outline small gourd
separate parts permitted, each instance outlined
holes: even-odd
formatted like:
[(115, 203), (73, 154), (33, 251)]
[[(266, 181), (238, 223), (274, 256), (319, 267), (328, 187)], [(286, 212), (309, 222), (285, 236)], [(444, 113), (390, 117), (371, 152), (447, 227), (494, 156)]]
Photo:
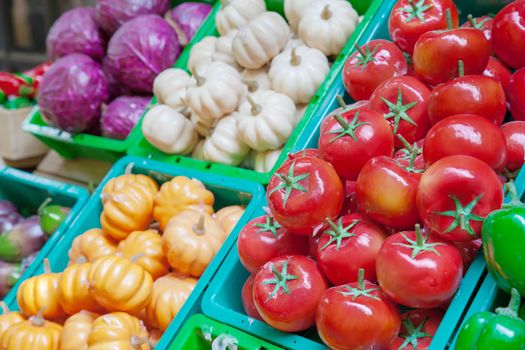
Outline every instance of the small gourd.
[(88, 348), (87, 340), (91, 330), (93, 322), (101, 315), (87, 311), (81, 311), (69, 317), (64, 324), (60, 337), (60, 350), (87, 350)]
[(208, 138), (205, 139), (203, 150), (204, 158), (210, 161), (235, 166), (239, 165), (248, 153), (250, 149), (239, 137), (237, 119), (233, 114), (220, 119)]
[(179, 154), (184, 155), (190, 153), (198, 140), (198, 135), (192, 123), (181, 113), (166, 105), (157, 105), (148, 110), (144, 117), (142, 124), (142, 131), (144, 136), (149, 143), (163, 152), (170, 154)]
[(222, 35), (226, 35), (229, 31), (237, 29), (241, 26), (249, 22), (250, 20), (266, 10), (266, 6), (264, 0), (221, 0), (222, 6), (220, 10), (216, 15), (215, 19), (218, 32)]
[(163, 238), (163, 247), (167, 255), (170, 266), (183, 274), (188, 274), (197, 277), (201, 276), (204, 271), (218, 251), (222, 245), (227, 235), (217, 222), (208, 214), (192, 210), (188, 210), (180, 213), (173, 217), (169, 222), (164, 231)]
[(0, 316), (0, 337), (7, 329), (15, 324), (20, 323), (27, 319), (19, 312), (10, 310), (5, 302), (1, 300), (0, 305), (2, 310), (2, 314)]
[(103, 231), (112, 238), (117, 241), (124, 239), (133, 231), (144, 230), (148, 228), (152, 220), (153, 204), (153, 199), (150, 192), (141, 184), (133, 183), (113, 193), (104, 205), (100, 220)]
[(73, 263), (82, 257), (86, 259), (90, 262), (92, 262), (101, 257), (112, 255), (116, 252), (116, 243), (100, 229), (94, 228), (76, 237), (73, 242), (68, 255), (71, 263)]
[(162, 239), (160, 234), (155, 230), (150, 229), (145, 231), (137, 231), (133, 232), (124, 240), (119, 243), (117, 253), (119, 255), (129, 259), (135, 259), (135, 263), (140, 266), (151, 275), (154, 280), (168, 273), (169, 271), (169, 265), (168, 263), (162, 247)]
[(309, 7), (314, 0), (284, 0), (284, 10), (285, 16), (292, 31), (296, 31), (303, 12)]
[(204, 185), (199, 180), (190, 178), (183, 176), (176, 176), (162, 185), (159, 192), (156, 197), (155, 201), (154, 218), (159, 223), (161, 230), (164, 230), (170, 219), (179, 213), (186, 210), (194, 210), (205, 213), (212, 214), (213, 212), (214, 196), (212, 192), (208, 191)]
[(229, 235), (245, 211), (244, 207), (237, 205), (228, 206), (221, 209), (215, 213), (214, 217), (216, 221), (220, 224), (224, 232)]
[(288, 96), (270, 90), (266, 90), (250, 95), (246, 95), (246, 101), (242, 103), (237, 114), (238, 120), (239, 134), (242, 140), (253, 149), (259, 151), (263, 151), (281, 148), (291, 135), (296, 125), (296, 108), (294, 103)]
[(358, 15), (349, 2), (341, 0), (318, 0), (309, 5), (302, 13), (298, 28), (299, 37), (304, 41), (307, 46), (320, 50), (327, 56), (334, 56), (339, 54), (352, 34), (355, 30), (358, 23)]
[(99, 305), (110, 311), (122, 311), (132, 313), (136, 313), (142, 310), (148, 303), (151, 297), (151, 293), (153, 281), (151, 275), (140, 266), (129, 259), (115, 256), (111, 256), (98, 259), (92, 264), (88, 272), (89, 288), (89, 292)]
[(175, 273), (171, 273), (156, 280), (153, 286), (152, 297), (146, 309), (146, 319), (149, 324), (164, 331), (167, 329), (170, 323), (175, 317), (186, 301), (197, 283), (197, 279)]
[(193, 71), (193, 74), (197, 82), (196, 86), (188, 90), (188, 104), (191, 110), (205, 125), (210, 126), (214, 124), (216, 120), (236, 110), (244, 93), (244, 87), (241, 81), (240, 73), (234, 68), (223, 62), (218, 61), (202, 67)]
[(233, 40), (236, 34), (237, 34), (237, 30), (231, 30), (225, 35), (218, 38), (215, 43), (215, 51), (212, 58), (213, 61), (221, 61), (233, 67), (238, 70), (241, 70), (235, 59), (232, 52)]
[(273, 59), (287, 44), (290, 34), (289, 28), (285, 20), (278, 14), (274, 12), (264, 12), (253, 19), (246, 25), (240, 28), (233, 41), (233, 54), (238, 64), (244, 68), (255, 69), (260, 68)]
[(159, 74), (155, 79), (153, 85), (153, 93), (157, 98), (159, 103), (167, 105), (177, 111), (181, 111), (186, 107), (185, 102), (188, 88), (195, 85), (195, 80), (184, 70), (177, 68), (168, 68)]
[(242, 81), (245, 85), (248, 93), (254, 93), (258, 91), (262, 91), (270, 89), (271, 87), (270, 79), (268, 73), (268, 69), (265, 67), (257, 69), (246, 69), (241, 73)]
[(151, 177), (141, 174), (132, 174), (131, 171), (134, 163), (130, 163), (126, 169), (126, 173), (120, 176), (110, 179), (106, 184), (103, 189), (101, 197), (103, 203), (108, 200), (113, 193), (122, 190), (126, 186), (132, 183), (137, 183), (141, 184), (147, 188), (152, 195), (154, 197), (158, 191), (158, 184)]
[(255, 153), (254, 165), (254, 170), (261, 173), (266, 173), (270, 172), (273, 168), (279, 157), (282, 151), (282, 148), (275, 150), (271, 150), (260, 152)]
[(213, 58), (215, 51), (215, 46), (217, 41), (217, 37), (211, 36), (207, 36), (197, 43), (191, 48), (190, 54), (188, 60), (188, 67), (191, 72), (194, 72), (200, 68), (209, 64), (213, 63)]
[(269, 75), (273, 91), (282, 93), (290, 97), (296, 104), (301, 103), (309, 103), (312, 98), (325, 79), (330, 69), (328, 61), (326, 57), (321, 51), (305, 46), (301, 46), (290, 49), (286, 49), (272, 60)]
[(114, 312), (98, 317), (92, 324), (90, 333), (87, 340), (88, 350), (149, 350), (151, 348), (148, 342), (148, 333), (142, 322), (136, 317), (124, 312)]

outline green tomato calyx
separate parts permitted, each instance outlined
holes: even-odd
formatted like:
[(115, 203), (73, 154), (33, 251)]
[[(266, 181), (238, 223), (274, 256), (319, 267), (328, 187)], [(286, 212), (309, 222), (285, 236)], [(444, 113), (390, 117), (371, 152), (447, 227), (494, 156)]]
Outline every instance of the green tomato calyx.
[(277, 222), (276, 222), (272, 216), (267, 215), (266, 217), (266, 221), (264, 223), (260, 223), (254, 224), (254, 226), (260, 228), (255, 232), (258, 233), (271, 232), (274, 237), (277, 238), (277, 230), (281, 228), (282, 226)]
[(380, 290), (378, 287), (374, 287), (367, 289), (365, 287), (364, 278), (365, 270), (361, 267), (358, 272), (358, 287), (356, 288), (352, 287), (349, 285), (342, 286), (347, 290), (345, 291), (339, 291), (340, 294), (346, 297), (351, 296), (353, 301), (362, 296), (377, 300), (380, 300), (380, 298), (370, 293)]
[(349, 231), (358, 224), (360, 220), (355, 220), (351, 222), (347, 227), (343, 227), (343, 222), (342, 218), (339, 218), (337, 225), (328, 217), (325, 220), (328, 224), (332, 230), (327, 230), (322, 233), (330, 236), (329, 241), (319, 250), (323, 250), (329, 246), (336, 241), (336, 250), (339, 250), (340, 247), (344, 238), (350, 238), (356, 236), (356, 234)]
[(393, 245), (404, 247), (412, 250), (411, 258), (414, 259), (422, 252), (432, 252), (439, 256), (439, 252), (434, 247), (446, 244), (438, 242), (434, 243), (428, 243), (429, 234), (423, 237), (423, 235), (419, 224), (416, 224), (415, 227), (416, 237), (415, 241), (409, 238), (403, 232), (401, 235), (407, 243), (393, 243)]
[(357, 143), (357, 138), (355, 132), (358, 128), (364, 125), (370, 125), (366, 122), (359, 122), (359, 111), (357, 111), (354, 116), (351, 122), (347, 123), (345, 119), (339, 114), (334, 114), (333, 117), (342, 128), (336, 130), (328, 131), (327, 134), (339, 134), (328, 142), (331, 143), (345, 136), (350, 136)]
[(416, 101), (403, 105), (403, 97), (402, 93), (401, 88), (398, 88), (397, 100), (395, 104), (382, 96), (381, 99), (387, 106), (389, 110), (389, 113), (385, 114), (384, 118), (388, 120), (393, 117), (393, 123), (392, 123), (394, 135), (397, 135), (398, 130), (400, 121), (403, 120), (417, 127), (417, 123), (406, 113), (419, 103)]
[(374, 56), (379, 46), (379, 45), (375, 47), (374, 48), (371, 52), (368, 44), (364, 45), (364, 48), (360, 47), (357, 43), (354, 46), (358, 52), (359, 54), (357, 58), (358, 59), (357, 66), (362, 66), (361, 70), (363, 71), (367, 67), (368, 63), (373, 62), (375, 62), (375, 58)]
[(452, 201), (454, 202), (456, 209), (454, 210), (440, 212), (436, 212), (435, 214), (445, 216), (453, 217), (454, 221), (450, 225), (443, 233), (444, 234), (448, 233), (452, 231), (458, 227), (462, 230), (468, 232), (472, 237), (476, 237), (476, 234), (471, 226), (470, 221), (477, 221), (481, 222), (485, 219), (483, 217), (473, 214), (473, 211), (478, 202), (480, 201), (484, 194), (480, 194), (464, 207), (456, 196), (452, 195), (449, 196)]
[(298, 279), (298, 277), (294, 275), (290, 275), (287, 273), (288, 265), (288, 261), (285, 261), (282, 266), (281, 272), (277, 271), (277, 270), (273, 264), (271, 264), (271, 268), (273, 275), (274, 273), (275, 278), (266, 280), (261, 283), (266, 284), (275, 284), (275, 287), (271, 294), (267, 297), (266, 302), (276, 296), (281, 288), (288, 296), (290, 293), (287, 283), (289, 281)]
[(309, 190), (300, 184), (301, 181), (309, 177), (311, 173), (306, 173), (299, 175), (295, 176), (294, 172), (295, 164), (295, 160), (291, 165), (289, 169), (288, 174), (282, 174), (276, 173), (275, 176), (281, 180), (281, 183), (277, 186), (271, 191), (270, 191), (269, 195), (271, 195), (275, 192), (284, 189), (285, 191), (285, 195), (283, 201), (283, 206), (285, 206), (291, 194), (294, 189), (302, 192), (306, 192)]
[(404, 6), (401, 10), (409, 15), (407, 19), (406, 18), (405, 23), (409, 23), (412, 19), (416, 18), (420, 20), (422, 22), (426, 22), (426, 18), (424, 17), (424, 13), (432, 7), (432, 4), (425, 5), (425, 0), (421, 0), (417, 3), (414, 2), (414, 0), (408, 0), (409, 6)]
[(404, 342), (399, 346), (398, 350), (406, 349), (408, 345), (412, 345), (413, 349), (417, 349), (419, 339), (424, 338), (431, 338), (431, 335), (427, 333), (422, 331), (422, 329), (429, 318), (425, 318), (416, 328), (412, 321), (409, 317), (405, 318), (402, 322), (406, 330), (406, 334), (400, 334), (399, 336), (404, 339)]

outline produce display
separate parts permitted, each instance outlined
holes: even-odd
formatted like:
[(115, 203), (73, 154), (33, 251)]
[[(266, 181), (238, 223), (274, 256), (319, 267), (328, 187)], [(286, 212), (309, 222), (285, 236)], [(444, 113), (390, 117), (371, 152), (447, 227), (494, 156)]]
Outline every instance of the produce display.
[(10, 110), (33, 106), (35, 103), (35, 97), (38, 91), (40, 83), (44, 74), (50, 67), (50, 63), (43, 63), (32, 69), (21, 73), (14, 74), (7, 72), (0, 72), (0, 109), (5, 109)]
[(275, 12), (267, 11), (264, 0), (232, 0), (224, 3), (214, 18), (220, 37), (207, 36), (191, 48), (188, 63), (189, 73), (179, 68), (169, 68), (157, 76), (152, 88), (159, 104), (147, 111), (142, 124), (142, 131), (145, 138), (152, 146), (167, 154), (184, 155), (200, 160), (253, 169), (259, 172), (269, 172), (279, 157), (281, 150), (292, 134), (307, 106), (329, 73), (331, 61), (340, 53), (359, 22), (358, 14), (347, 0), (294, 1), (285, 3), (285, 18)]

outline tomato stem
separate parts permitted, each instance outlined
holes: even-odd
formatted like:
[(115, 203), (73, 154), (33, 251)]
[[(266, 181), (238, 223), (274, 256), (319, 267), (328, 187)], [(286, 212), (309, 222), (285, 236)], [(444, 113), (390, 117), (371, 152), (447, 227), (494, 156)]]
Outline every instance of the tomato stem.
[(301, 62), (301, 57), (297, 55), (296, 51), (296, 47), (295, 47), (291, 49), (291, 57), (290, 61), (291, 65), (296, 66), (300, 64)]
[(321, 14), (321, 17), (323, 20), (327, 20), (331, 18), (332, 16), (332, 12), (330, 10), (330, 5), (328, 4), (326, 5), (325, 5)]
[(468, 22), (473, 26), (471, 27), (477, 28), (477, 24), (472, 15), (473, 14), (469, 14), (467, 17)]
[(347, 105), (345, 101), (344, 100), (342, 95), (337, 95), (336, 98), (336, 100), (340, 107), (345, 108)]
[(519, 292), (517, 289), (513, 288), (511, 290), (511, 295), (508, 306), (504, 308), (498, 308), (495, 310), (496, 314), (501, 315), (507, 316), (512, 318), (519, 319), (518, 313), (520, 306), (521, 301), (521, 297)]
[(409, 152), (413, 152), (414, 147), (412, 147), (412, 146), (401, 134), (397, 134), (398, 139), (400, 140), (403, 145)]
[(293, 180), (287, 175), (281, 175), (281, 176), (283, 180), (286, 184), (286, 185), (290, 186), (293, 185)]
[(246, 95), (246, 99), (251, 106), (251, 112), (253, 116), (255, 116), (259, 114), (262, 111), (262, 107), (254, 101), (254, 100), (251, 95)]
[(367, 57), (367, 53), (356, 43), (355, 42), (354, 46), (362, 57), (365, 58)]
[(364, 290), (365, 288), (364, 280), (365, 270), (362, 268), (361, 267), (358, 271), (358, 287), (360, 290)]
[(408, 0), (408, 2), (411, 6), (414, 11), (418, 11), (418, 8), (416, 4), (413, 0)]
[(343, 117), (339, 114), (334, 114), (333, 116), (334, 118), (343, 129), (347, 130), (351, 127), (349, 125)]
[(459, 77), (463, 77), (465, 73), (464, 68), (464, 62), (461, 60), (459, 60), (458, 63), (458, 75)]
[(450, 30), (454, 29), (453, 28), (452, 18), (451, 11), (448, 7), (446, 10), (446, 18), (447, 28)]
[(328, 216), (325, 220), (334, 232), (337, 232), (338, 230), (338, 228), (336, 224), (335, 224)]
[(420, 225), (418, 224), (415, 225), (416, 239), (416, 243), (417, 247), (423, 247), (424, 243), (424, 242)]
[(287, 273), (288, 265), (288, 261), (284, 261), (280, 272), (276, 269), (274, 264), (271, 264), (271, 268), (273, 275), (274, 273), (275, 278), (263, 281), (263, 284), (276, 284), (273, 290), (267, 298), (266, 302), (272, 298), (276, 296), (280, 289), (282, 288), (285, 293), (289, 295), (290, 293), (287, 283), (289, 281), (298, 279), (298, 277), (294, 275), (290, 275)]
[(465, 215), (462, 213), (460, 214), (459, 215), (459, 221), (461, 230), (466, 230), (467, 226), (466, 219)]

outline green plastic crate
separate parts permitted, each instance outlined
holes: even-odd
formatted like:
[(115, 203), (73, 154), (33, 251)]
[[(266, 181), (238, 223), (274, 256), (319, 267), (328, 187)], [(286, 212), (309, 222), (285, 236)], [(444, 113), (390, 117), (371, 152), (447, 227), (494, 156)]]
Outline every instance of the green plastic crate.
[[(125, 173), (127, 165), (133, 162), (132, 173), (150, 175), (160, 183), (179, 175), (200, 180), (215, 196), (214, 210), (217, 210), (225, 206), (241, 204), (246, 206), (245, 212), (216, 255), (199, 280), (192, 293), (167, 330), (155, 350), (165, 349), (175, 336), (186, 319), (193, 314), (200, 312), (200, 300), (204, 290), (216, 272), (229, 251), (234, 244), (240, 230), (251, 218), (255, 210), (260, 207), (260, 203), (264, 195), (264, 188), (259, 184), (245, 180), (223, 177), (191, 169), (182, 168), (176, 165), (171, 165), (135, 157), (127, 156), (118, 161), (109, 172), (93, 194), (73, 224), (47, 257), (54, 272), (63, 271), (68, 263), (68, 253), (74, 239), (79, 235), (90, 229), (100, 227), (100, 215), (103, 209), (100, 197), (103, 188), (109, 180)], [(43, 262), (41, 261), (33, 270), (34, 276), (43, 273)], [(13, 309), (18, 308), (14, 304)]]
[[(267, 184), (272, 174), (286, 159), (286, 155), (294, 144), (300, 135), (304, 133), (309, 133), (308, 123), (316, 114), (321, 102), (329, 91), (329, 88), (338, 75), (354, 44), (361, 36), (363, 32), (368, 26), (375, 15), (382, 0), (349, 0), (360, 14), (365, 14), (365, 17), (353, 34), (340, 54), (334, 62), (325, 80), (312, 99), (308, 107), (285, 146), (281, 155), (272, 170), (266, 173), (260, 173), (253, 170), (193, 159), (189, 157), (177, 155), (170, 155), (162, 152), (150, 144), (144, 137), (140, 131), (140, 136), (136, 139), (137, 143), (130, 148), (128, 154), (161, 161), (169, 163), (177, 163), (185, 167), (196, 169), (205, 169), (217, 174), (225, 175), (238, 178), (248, 179), (263, 184)], [(283, 14), (283, 0), (266, 0), (267, 9)], [(186, 51), (184, 55), (176, 62), (175, 67), (187, 70), (187, 62), (189, 51)], [(213, 18), (212, 27), (205, 26), (209, 30), (207, 35), (218, 35)], [(221, 5), (220, 2), (215, 5), (215, 10), (219, 9)]]
[(211, 319), (201, 314), (198, 314), (193, 316), (186, 322), (178, 335), (169, 348), (169, 350), (185, 350), (189, 349), (196, 350), (207, 350), (212, 349), (210, 341), (204, 338), (209, 335), (214, 339), (221, 335), (226, 335), (237, 340), (237, 345), (239, 350), (275, 350), (282, 349), (234, 328)]
[[(84, 158), (98, 159), (103, 161), (114, 162), (126, 154), (126, 151), (137, 142), (137, 140), (141, 135), (140, 126), (135, 126), (127, 138), (123, 140), (119, 140), (83, 133), (74, 135), (51, 126), (43, 119), (38, 106), (35, 106), (23, 125), (24, 131), (32, 134), (43, 143), (60, 154), (63, 158), (70, 159), (79, 157)], [(214, 12), (219, 8), (215, 5), (211, 13), (203, 23), (190, 42), (184, 49), (178, 59), (187, 62), (189, 52), (193, 44), (201, 40), (209, 31), (209, 27), (213, 25)], [(215, 4), (218, 0), (194, 0), (210, 4)], [(187, 1), (183, 0), (172, 0), (171, 3), (174, 6)]]
[(4, 299), (8, 306), (12, 308), (16, 307), (16, 294), (18, 287), (22, 282), (33, 274), (36, 267), (40, 265), (45, 257), (49, 254), (63, 237), (67, 229), (74, 220), (88, 199), (88, 192), (81, 187), (61, 183), (36, 176), (26, 172), (7, 167), (0, 167), (0, 199), (5, 199), (13, 202), (22, 215), (32, 215), (36, 214), (39, 207), (47, 198), (52, 198), (52, 203), (72, 208), (64, 221), (47, 241), (42, 248), (32, 264), (26, 270), (22, 275), (19, 281), (11, 290)]

